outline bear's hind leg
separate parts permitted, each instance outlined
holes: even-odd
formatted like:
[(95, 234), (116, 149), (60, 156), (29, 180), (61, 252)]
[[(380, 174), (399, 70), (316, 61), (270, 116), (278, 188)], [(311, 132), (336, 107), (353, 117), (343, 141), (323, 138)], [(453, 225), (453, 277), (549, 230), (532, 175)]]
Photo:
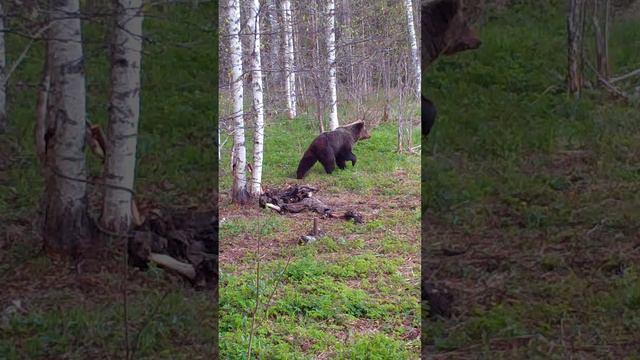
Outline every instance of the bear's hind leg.
[(315, 155), (310, 151), (306, 151), (304, 155), (299, 164), (297, 171), (297, 179), (303, 179), (306, 174), (310, 168), (314, 165), (317, 160)]
[(335, 156), (333, 151), (330, 148), (321, 155), (318, 159), (323, 166), (327, 174), (331, 174), (335, 169)]

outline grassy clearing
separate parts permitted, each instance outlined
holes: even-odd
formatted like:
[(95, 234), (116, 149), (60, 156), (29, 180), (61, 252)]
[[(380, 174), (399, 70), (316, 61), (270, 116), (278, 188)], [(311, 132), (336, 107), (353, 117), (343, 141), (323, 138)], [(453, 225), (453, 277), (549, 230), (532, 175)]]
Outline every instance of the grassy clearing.
[[(107, 255), (106, 268), (101, 274), (74, 275), (67, 264), (52, 261), (39, 251), (41, 246), (33, 220), (37, 217), (38, 200), (44, 188), (34, 150), (32, 132), (36, 85), (39, 81), (42, 64), (43, 48), (37, 43), (13, 75), (9, 89), (10, 133), (0, 136), (0, 150), (6, 163), (0, 170), (0, 237), (2, 244), (0, 278), (5, 287), (0, 295), (2, 310), (9, 308), (12, 300), (19, 300), (23, 310), (3, 319), (0, 328), (0, 359), (72, 358), (124, 358), (121, 290), (119, 270), (121, 261), (117, 251)], [(218, 187), (211, 175), (217, 168), (214, 137), (215, 131), (217, 82), (213, 73), (205, 69), (216, 69), (217, 55), (212, 19), (217, 19), (215, 3), (206, 3), (193, 12), (190, 5), (171, 5), (165, 13), (151, 7), (144, 22), (144, 33), (151, 41), (144, 44), (141, 123), (139, 134), (136, 187), (138, 203), (168, 206), (210, 206), (212, 191)], [(131, 274), (129, 306), (130, 337), (134, 336), (150, 318), (140, 338), (137, 356), (141, 358), (187, 359), (209, 358), (214, 351), (214, 308), (211, 294), (194, 292), (158, 271)], [(106, 126), (107, 114), (109, 69), (105, 36), (108, 17), (86, 21), (83, 25), (87, 87), (88, 116), (91, 121)], [(10, 61), (25, 47), (27, 41), (8, 33), (7, 38)], [(100, 164), (89, 154), (91, 175), (100, 176)], [(166, 292), (166, 299), (159, 305), (156, 316), (149, 315)], [(98, 189), (92, 189), (92, 205), (99, 198)]]
[[(418, 259), (420, 226), (419, 197), (420, 155), (399, 154), (395, 151), (396, 129), (394, 124), (384, 124), (369, 130), (372, 138), (355, 145), (354, 152), (358, 157), (357, 165), (327, 176), (318, 163), (303, 181), (294, 180), (294, 175), (301, 155), (318, 132), (315, 121), (304, 115), (294, 120), (278, 119), (270, 123), (265, 133), (265, 152), (264, 183), (269, 187), (282, 187), (288, 183), (302, 182), (319, 188), (318, 197), (338, 209), (353, 207), (365, 214), (365, 224), (358, 225), (340, 220), (320, 220), (319, 225), (328, 235), (310, 245), (297, 245), (297, 239), (310, 231), (312, 214), (298, 214), (284, 217), (259, 208), (239, 208), (224, 201), (221, 205), (221, 224), (220, 345), (222, 359), (246, 359), (253, 312), (257, 295), (260, 302), (252, 348), (255, 357), (269, 359), (312, 359), (319, 358), (364, 359), (376, 354), (381, 359), (416, 359), (419, 353), (419, 324), (418, 281), (420, 270)], [(222, 192), (230, 188), (230, 176), (223, 174), (220, 180)], [(256, 266), (260, 259), (260, 288), (256, 288)], [(229, 146), (224, 149), (222, 164), (228, 163)], [(414, 142), (419, 145), (419, 135)]]
[[(425, 85), (440, 110), (440, 119), (426, 145), (423, 161), (423, 206), (430, 222), (425, 238), (425, 274), (450, 285), (455, 293), (457, 315), (454, 319), (426, 321), (427, 352), (445, 356), (507, 358), (565, 358), (578, 355), (584, 358), (618, 358), (639, 356), (637, 343), (640, 315), (638, 304), (640, 228), (636, 220), (640, 214), (640, 114), (636, 105), (616, 102), (601, 90), (587, 89), (580, 101), (566, 97), (563, 84), (566, 63), (564, 9), (560, 2), (543, 2), (533, 5), (518, 5), (502, 14), (481, 29), (482, 49), (439, 61), (425, 76)], [(613, 73), (626, 73), (640, 64), (640, 20), (634, 18), (617, 21), (612, 28), (611, 51)], [(462, 256), (445, 257), (441, 249), (470, 249)]]

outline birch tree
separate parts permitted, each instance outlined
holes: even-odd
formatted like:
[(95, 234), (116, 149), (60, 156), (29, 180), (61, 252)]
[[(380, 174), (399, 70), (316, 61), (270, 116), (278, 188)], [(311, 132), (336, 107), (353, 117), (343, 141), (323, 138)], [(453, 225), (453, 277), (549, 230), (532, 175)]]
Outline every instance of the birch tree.
[(259, 13), (260, 13), (260, 0), (251, 0), (251, 5), (249, 11), (249, 25), (253, 48), (251, 53), (253, 98), (253, 105), (255, 117), (254, 143), (252, 180), (250, 190), (252, 196), (257, 197), (261, 194), (261, 184), (263, 157), (264, 119), (263, 92), (261, 56), (260, 48), (261, 44)]
[(0, 133), (3, 133), (7, 128), (6, 105), (6, 62), (5, 39), (5, 13), (2, 2), (0, 2)]
[(101, 222), (104, 227), (110, 230), (122, 233), (129, 231), (132, 221), (132, 193), (123, 189), (133, 189), (136, 157), (137, 135), (140, 110), (140, 78), (142, 43), (142, 27), (143, 21), (142, 0), (113, 0), (116, 14), (112, 35), (111, 52), (111, 86), (108, 130), (107, 134), (104, 183), (112, 186), (105, 187), (102, 217)]
[(335, 0), (327, 0), (327, 48), (329, 72), (330, 112), (330, 130), (335, 130), (339, 125), (337, 109), (336, 68), (336, 57), (335, 34)]
[(411, 0), (404, 0), (404, 5), (406, 13), (407, 19), (408, 32), (411, 49), (411, 54), (412, 62), (414, 70), (415, 84), (416, 97), (419, 98), (421, 93), (421, 74), (420, 61), (418, 53), (417, 40), (416, 38), (415, 27), (413, 16), (413, 6)]
[(227, 21), (229, 26), (231, 74), (232, 75), (231, 86), (233, 101), (233, 110), (232, 117), (234, 120), (234, 141), (232, 161), (233, 177), (232, 200), (237, 203), (243, 204), (247, 202), (249, 198), (249, 194), (247, 190), (246, 171), (246, 153), (244, 127), (243, 96), (242, 46), (240, 35), (241, 28), (240, 23), (240, 5), (239, 0), (229, 0), (229, 12)]
[(51, 80), (51, 98), (48, 115), (48, 130), (49, 136), (47, 142), (45, 193), (43, 201), (43, 239), (46, 247), (50, 250), (76, 256), (92, 245), (91, 226), (87, 212), (87, 171), (85, 161), (85, 137), (86, 125), (85, 84), (79, 0), (57, 0), (50, 3), (50, 18), (52, 22), (49, 32), (49, 61)]
[(285, 85), (286, 89), (287, 105), (289, 116), (289, 118), (295, 118), (297, 114), (296, 105), (297, 100), (296, 95), (295, 66), (295, 56), (293, 38), (292, 13), (290, 0), (282, 0), (281, 3), (284, 29), (285, 61), (285, 70), (286, 78)]

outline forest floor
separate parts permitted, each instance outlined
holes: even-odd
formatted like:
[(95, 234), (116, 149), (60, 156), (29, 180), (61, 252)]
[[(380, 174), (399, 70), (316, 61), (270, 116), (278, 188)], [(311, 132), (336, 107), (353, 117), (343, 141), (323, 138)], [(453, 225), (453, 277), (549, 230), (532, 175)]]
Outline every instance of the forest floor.
[[(327, 233), (319, 240), (306, 245), (298, 245), (300, 237), (310, 232), (315, 213), (280, 215), (269, 209), (262, 209), (256, 204), (243, 207), (231, 204), (228, 197), (221, 197), (220, 264), (220, 342), (221, 356), (226, 359), (246, 359), (257, 293), (260, 299), (251, 351), (259, 358), (272, 359), (360, 359), (374, 353), (386, 359), (414, 359), (419, 357), (420, 341), (419, 303), (420, 175), (420, 154), (396, 153), (396, 125), (387, 123), (369, 130), (371, 138), (357, 143), (353, 150), (358, 158), (357, 166), (327, 174), (317, 163), (304, 180), (295, 180), (295, 170), (305, 149), (318, 133), (315, 121), (302, 117), (292, 120), (281, 119), (267, 127), (265, 138), (264, 184), (269, 188), (284, 188), (288, 183), (309, 185), (320, 189), (313, 195), (338, 212), (351, 208), (363, 214), (364, 225), (341, 219), (319, 219), (319, 228)], [(221, 174), (221, 192), (230, 188), (230, 175)], [(228, 164), (228, 146), (220, 164)], [(257, 267), (259, 263), (260, 286), (256, 287)], [(414, 120), (419, 116), (418, 108), (414, 106)], [(414, 142), (419, 145), (417, 128)]]
[[(35, 155), (32, 129), (36, 90), (41, 74), (43, 55), (43, 45), (36, 42), (11, 78), (9, 85), (9, 132), (0, 136), (0, 323), (0, 359), (124, 359), (125, 351), (122, 244), (112, 243), (105, 251), (99, 271), (77, 273), (73, 265), (63, 260), (54, 260), (44, 254), (37, 224), (39, 201), (44, 189), (40, 166)], [(203, 76), (208, 70), (216, 68), (217, 46), (213, 40), (216, 4), (199, 4), (199, 11), (193, 11), (190, 5), (169, 5), (164, 12), (149, 6), (144, 25), (145, 41), (144, 50), (141, 122), (139, 131), (135, 190), (138, 206), (211, 209), (218, 182), (210, 176), (216, 167), (215, 121), (217, 114), (214, 100), (217, 87), (214, 74)], [(212, 359), (216, 350), (215, 304), (211, 291), (197, 291), (179, 278), (154, 267), (145, 272), (129, 268), (127, 306), (130, 342), (136, 346), (135, 358), (162, 359)], [(106, 129), (109, 71), (106, 27), (110, 25), (108, 18), (90, 19), (83, 26), (88, 113), (91, 121)], [(24, 39), (7, 32), (7, 53), (11, 63), (28, 42)], [(101, 163), (88, 152), (91, 179), (101, 175)], [(90, 186), (92, 211), (99, 212), (100, 189)]]
[[(423, 151), (423, 201), (429, 225), (424, 238), (424, 273), (430, 280), (450, 287), (455, 297), (453, 318), (427, 320), (424, 329), (428, 359), (522, 359), (527, 358), (568, 359), (637, 358), (640, 354), (640, 148), (640, 114), (637, 103), (626, 103), (612, 98), (603, 89), (586, 88), (580, 101), (569, 98), (564, 91), (566, 41), (563, 5), (540, 2), (534, 5), (517, 6), (500, 14), (481, 29), (482, 48), (441, 60), (425, 73), (425, 88), (438, 106), (440, 117)], [(614, 75), (623, 74), (640, 67), (640, 22), (639, 18), (616, 19), (611, 29), (610, 53)], [(448, 250), (462, 250), (462, 254), (453, 257)], [(589, 80), (594, 74), (585, 66)]]

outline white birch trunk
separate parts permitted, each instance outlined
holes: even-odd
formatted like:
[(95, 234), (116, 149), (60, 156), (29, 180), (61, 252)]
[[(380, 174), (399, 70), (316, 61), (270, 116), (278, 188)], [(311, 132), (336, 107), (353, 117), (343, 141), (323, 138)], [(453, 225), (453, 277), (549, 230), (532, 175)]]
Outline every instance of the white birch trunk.
[(84, 65), (81, 30), (81, 23), (79, 15), (79, 0), (59, 0), (51, 3), (50, 16), (53, 20), (49, 34), (49, 60), (51, 79), (51, 104), (48, 119), (47, 160), (46, 183), (44, 205), (43, 239), (46, 247), (50, 250), (76, 256), (92, 247), (91, 227), (87, 214), (87, 171), (85, 161), (86, 110)]
[(297, 114), (296, 101), (295, 62), (295, 56), (293, 38), (292, 13), (290, 0), (282, 0), (282, 8), (285, 44), (285, 68), (286, 80), (285, 82), (286, 88), (287, 106), (289, 114), (289, 118), (295, 118)]
[(339, 125), (337, 109), (336, 69), (336, 61), (335, 32), (335, 0), (327, 0), (327, 49), (328, 55), (329, 77), (330, 103), (329, 107), (330, 109), (330, 130), (335, 130)]
[(7, 128), (6, 105), (6, 62), (5, 39), (4, 31), (5, 29), (5, 15), (3, 6), (1, 1), (0, 3), (0, 31), (0, 53), (0, 133), (3, 133)]
[[(106, 147), (105, 170), (104, 180), (106, 184), (133, 189), (135, 170), (137, 137), (140, 109), (140, 79), (142, 43), (142, 27), (143, 21), (142, 0), (114, 0), (114, 7), (116, 15), (112, 36), (111, 53), (111, 85), (109, 119)], [(105, 186), (102, 216), (101, 220), (102, 226), (112, 231), (123, 233), (129, 231), (132, 221), (132, 193), (124, 190)]]
[(417, 98), (419, 98), (421, 93), (421, 76), (420, 59), (419, 59), (417, 42), (415, 28), (413, 13), (413, 6), (411, 0), (404, 0), (404, 5), (406, 13), (407, 19), (408, 31), (411, 49), (412, 62), (414, 70), (415, 88), (415, 93)]
[(252, 196), (257, 197), (261, 196), (261, 185), (263, 158), (264, 118), (263, 93), (261, 56), (261, 43), (259, 13), (260, 13), (260, 0), (252, 0), (249, 17), (249, 25), (253, 48), (251, 57), (252, 69), (253, 105), (256, 116), (255, 119), (253, 165), (252, 180), (250, 190)]
[(232, 81), (231, 85), (233, 100), (233, 111), (232, 116), (234, 120), (234, 141), (232, 166), (234, 178), (232, 192), (232, 201), (242, 204), (247, 203), (248, 197), (246, 175), (246, 153), (244, 129), (243, 96), (242, 46), (240, 39), (240, 33), (241, 29), (240, 22), (240, 5), (239, 0), (229, 0), (229, 10), (228, 21), (230, 40), (230, 56)]

